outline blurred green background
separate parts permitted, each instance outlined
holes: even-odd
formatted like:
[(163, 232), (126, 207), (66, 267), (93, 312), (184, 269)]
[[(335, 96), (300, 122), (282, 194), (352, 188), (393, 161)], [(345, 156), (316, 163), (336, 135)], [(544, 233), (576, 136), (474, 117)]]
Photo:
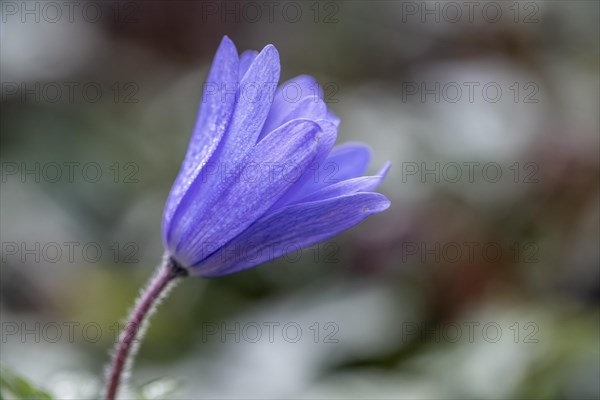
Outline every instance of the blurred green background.
[[(140, 396), (137, 388), (158, 377), (169, 381), (144, 387), (146, 397), (185, 398), (437, 398), (600, 398), (599, 271), (599, 2), (593, 1), (404, 2), (360, 1), (243, 2), (239, 1), (2, 2), (1, 73), (1, 292), (1, 363), (59, 398), (94, 398), (101, 387), (103, 374), (120, 322), (162, 255), (160, 224), (163, 205), (186, 150), (210, 62), (222, 36), (228, 34), (240, 50), (276, 44), (282, 60), (282, 81), (303, 73), (315, 76), (325, 88), (325, 101), (342, 118), (338, 141), (360, 140), (373, 147), (373, 173), (388, 159), (393, 166), (381, 189), (392, 201), (392, 208), (326, 243), (248, 271), (214, 280), (187, 279), (160, 308), (143, 343), (132, 375), (130, 399)], [(171, 383), (177, 388), (173, 394), (160, 394)]]

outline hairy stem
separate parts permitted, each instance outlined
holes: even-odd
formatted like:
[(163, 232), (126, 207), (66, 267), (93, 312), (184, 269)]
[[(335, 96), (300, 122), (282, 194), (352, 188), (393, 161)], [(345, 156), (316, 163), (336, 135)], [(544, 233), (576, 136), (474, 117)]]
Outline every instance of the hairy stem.
[(143, 335), (147, 322), (149, 318), (155, 310), (157, 305), (165, 296), (169, 290), (179, 278), (187, 275), (187, 271), (178, 265), (171, 258), (165, 258), (165, 260), (151, 279), (145, 290), (143, 290), (132, 311), (129, 316), (127, 324), (115, 352), (109, 369), (108, 380), (105, 397), (106, 400), (114, 400), (116, 396), (120, 383), (123, 379), (123, 375), (128, 371), (132, 363), (137, 348), (136, 344)]

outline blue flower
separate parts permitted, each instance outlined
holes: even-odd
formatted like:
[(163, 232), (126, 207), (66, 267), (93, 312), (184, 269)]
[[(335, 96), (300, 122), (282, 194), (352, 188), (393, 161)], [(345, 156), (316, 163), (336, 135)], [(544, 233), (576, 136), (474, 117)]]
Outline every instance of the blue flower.
[(275, 47), (269, 44), (261, 52), (247, 51), (238, 56), (235, 46), (228, 37), (224, 37), (216, 54), (205, 86), (199, 113), (186, 156), (165, 206), (162, 228), (163, 240), (168, 256), (191, 275), (210, 277), (238, 272), (327, 239), (357, 224), (370, 215), (387, 209), (391, 203), (386, 197), (373, 191), (383, 179), (389, 167), (388, 162), (376, 176), (363, 176), (370, 160), (370, 151), (364, 144), (349, 143), (334, 147), (339, 121), (318, 95), (319, 87), (311, 76), (299, 76), (276, 89), (280, 72), (279, 56)]

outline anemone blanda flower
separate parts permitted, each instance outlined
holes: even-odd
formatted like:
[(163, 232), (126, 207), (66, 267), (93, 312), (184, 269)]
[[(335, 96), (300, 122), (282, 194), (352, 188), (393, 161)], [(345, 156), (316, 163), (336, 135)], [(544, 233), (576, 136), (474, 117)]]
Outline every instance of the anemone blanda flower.
[(212, 277), (238, 272), (329, 238), (357, 224), (370, 215), (387, 209), (391, 203), (386, 197), (373, 191), (383, 179), (389, 167), (389, 162), (374, 176), (363, 176), (370, 162), (370, 152), (364, 144), (350, 143), (334, 147), (339, 121), (316, 93), (317, 82), (309, 76), (301, 76), (290, 81), (296, 91), (292, 101), (285, 84), (275, 91), (279, 79), (280, 67), (277, 50), (270, 44), (260, 52), (246, 51), (239, 56), (231, 39), (224, 37), (213, 61), (203, 95), (199, 113), (186, 156), (167, 200), (163, 216), (162, 233), (166, 257), (133, 309), (115, 352), (108, 374), (105, 400), (115, 400), (124, 372), (131, 363), (136, 347), (132, 345), (141, 334), (158, 301), (179, 277), (189, 275)]
[(163, 239), (168, 255), (192, 275), (209, 277), (233, 273), (265, 262), (289, 252), (327, 239), (357, 224), (369, 215), (385, 210), (391, 204), (386, 197), (373, 191), (385, 176), (389, 163), (375, 176), (363, 176), (370, 159), (369, 148), (359, 143), (350, 143), (334, 147), (339, 120), (316, 93), (317, 82), (310, 76), (300, 76), (274, 90), (270, 89), (279, 82), (280, 66), (278, 52), (274, 46), (268, 44), (260, 53), (251, 50), (243, 52), (239, 57), (234, 44), (228, 37), (224, 37), (216, 54), (206, 83), (198, 117), (186, 155), (165, 207), (162, 227)]

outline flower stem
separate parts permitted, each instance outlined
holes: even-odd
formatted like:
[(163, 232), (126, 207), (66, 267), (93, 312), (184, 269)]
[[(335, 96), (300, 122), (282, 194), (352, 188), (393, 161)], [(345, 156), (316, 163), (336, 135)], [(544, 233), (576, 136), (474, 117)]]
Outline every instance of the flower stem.
[(130, 369), (137, 348), (136, 344), (143, 334), (148, 320), (160, 302), (174, 285), (178, 277), (182, 277), (187, 275), (187, 271), (169, 258), (165, 258), (165, 260), (151, 279), (145, 290), (142, 293), (128, 318), (128, 322), (122, 335), (113, 357), (109, 370), (105, 399), (108, 400), (114, 400), (121, 381), (125, 372)]

